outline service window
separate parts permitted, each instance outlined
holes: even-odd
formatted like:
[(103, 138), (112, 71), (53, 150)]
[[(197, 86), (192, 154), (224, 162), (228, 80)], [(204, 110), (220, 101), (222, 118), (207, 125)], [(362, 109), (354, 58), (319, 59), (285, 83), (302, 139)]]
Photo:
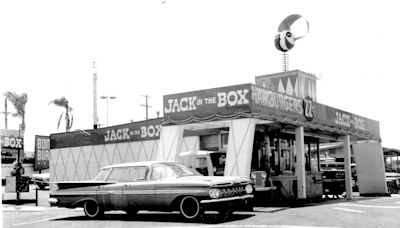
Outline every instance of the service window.
[(305, 147), (305, 156), (306, 168), (305, 166), (306, 171), (320, 171), (319, 156), (319, 145), (318, 140), (316, 140), (312, 138), (306, 138), (307, 141)]
[(200, 148), (201, 150), (205, 150), (218, 151), (220, 148), (220, 142), (219, 135), (206, 135), (204, 136), (200, 136)]
[(226, 154), (224, 153), (211, 153), (210, 156), (212, 164), (214, 168), (214, 176), (223, 176), (224, 174), (225, 165), (226, 161)]
[(266, 145), (265, 153), (269, 153), (259, 161), (262, 163), (268, 162), (268, 164), (262, 164), (263, 166), (268, 167), (273, 175), (279, 175), (283, 173), (287, 174), (295, 172), (296, 163), (295, 158), (296, 155), (294, 147), (295, 140), (286, 135), (283, 135), (279, 137), (271, 137), (267, 140), (269, 145)]

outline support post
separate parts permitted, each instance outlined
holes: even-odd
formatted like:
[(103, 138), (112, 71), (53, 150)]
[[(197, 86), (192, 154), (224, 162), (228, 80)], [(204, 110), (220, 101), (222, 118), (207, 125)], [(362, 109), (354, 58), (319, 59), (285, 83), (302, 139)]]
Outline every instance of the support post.
[(36, 187), (35, 190), (35, 205), (38, 206), (38, 187)]
[(351, 156), (350, 141), (350, 137), (351, 136), (347, 135), (343, 137), (344, 149), (344, 163), (345, 175), (345, 179), (346, 199), (348, 199), (348, 200), (352, 199), (352, 191), (351, 172)]
[(252, 118), (242, 119), (230, 120), (229, 136), (228, 140), (228, 144), (224, 174), (224, 176), (244, 176), (249, 177), (250, 173), (252, 154), (255, 130), (256, 120)]
[(297, 127), (295, 130), (295, 137), (296, 143), (295, 141), (296, 157), (296, 167), (297, 187), (297, 198), (300, 199), (305, 199), (307, 198), (306, 183), (305, 160), (304, 141), (304, 129), (301, 125), (301, 127)]
[(173, 161), (179, 160), (179, 155), (181, 151), (183, 142), (183, 139), (184, 125), (175, 125), (173, 126), (164, 126), (161, 132), (159, 143), (158, 152), (156, 158), (156, 160), (160, 160)]

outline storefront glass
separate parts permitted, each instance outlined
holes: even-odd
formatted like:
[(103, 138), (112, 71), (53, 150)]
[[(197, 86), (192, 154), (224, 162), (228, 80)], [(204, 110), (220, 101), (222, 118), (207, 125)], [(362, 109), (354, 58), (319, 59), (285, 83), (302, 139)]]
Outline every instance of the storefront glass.
[[(294, 175), (296, 170), (296, 155), (294, 135), (285, 133), (257, 132), (256, 131), (253, 149), (252, 164), (252, 170), (266, 170), (269, 176), (288, 175)], [(319, 142), (318, 138), (308, 137), (305, 140), (305, 167), (306, 171), (320, 171), (319, 146)]]

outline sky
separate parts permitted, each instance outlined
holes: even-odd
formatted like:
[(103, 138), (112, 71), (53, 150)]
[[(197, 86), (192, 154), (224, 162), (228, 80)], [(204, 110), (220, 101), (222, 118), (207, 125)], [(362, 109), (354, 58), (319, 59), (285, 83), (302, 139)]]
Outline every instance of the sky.
[[(65, 96), (73, 109), (74, 123), (72, 129), (91, 129), (93, 125), (93, 62), (96, 62), (98, 96), (117, 96), (108, 102), (108, 126), (117, 125), (145, 119), (145, 95), (149, 96), (149, 118), (157, 118), (157, 111), (162, 112), (163, 95), (255, 82), (255, 76), (282, 72), (282, 54), (274, 47), (274, 38), (277, 33), (279, 23), (289, 14), (301, 14), (309, 23), (309, 33), (297, 42), (289, 54), (289, 69), (312, 73), (317, 76), (317, 102), (375, 120), (379, 121), (383, 147), (400, 149), (399, 126), (399, 85), (398, 62), (400, 32), (398, 24), (400, 17), (396, 1), (345, 1), (339, 0), (331, 1), (181, 0), (120, 0), (20, 1), (0, 2), (0, 94), (9, 91), (29, 94), (26, 109), (25, 151), (34, 151), (34, 135), (48, 135), (65, 130), (62, 125), (57, 131), (57, 121), (63, 110), (48, 103), (52, 100)], [(101, 127), (107, 126), (107, 100), (98, 99), (98, 114)], [(8, 129), (18, 129), (20, 119), (9, 116)], [(4, 128), (4, 115), (0, 113), (0, 129)], [(296, 32), (302, 32), (304, 24), (298, 23)], [(0, 111), (4, 111), (4, 99), (0, 99)], [(15, 112), (10, 103), (8, 111)]]

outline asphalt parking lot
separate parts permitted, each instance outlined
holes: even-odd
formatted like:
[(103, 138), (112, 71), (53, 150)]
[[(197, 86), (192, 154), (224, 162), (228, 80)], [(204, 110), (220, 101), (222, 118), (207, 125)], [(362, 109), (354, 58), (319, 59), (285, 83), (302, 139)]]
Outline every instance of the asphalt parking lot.
[(31, 184), (29, 193), (21, 193), (21, 205), (15, 205), (15, 193), (5, 193), (3, 188), (3, 203), (2, 207), (3, 227), (58, 227), (83, 227), (87, 228), (110, 227), (206, 227), (230, 228), (241, 227), (273, 228), (336, 227), (375, 227), (396, 228), (400, 227), (400, 195), (395, 194), (390, 197), (360, 197), (356, 192), (351, 201), (343, 198), (322, 200), (321, 202), (311, 202), (289, 206), (276, 206), (254, 207), (254, 211), (245, 211), (235, 212), (229, 220), (222, 220), (213, 212), (207, 213), (202, 221), (191, 223), (184, 221), (178, 213), (140, 211), (135, 217), (129, 217), (124, 211), (117, 211), (107, 212), (103, 219), (89, 219), (85, 217), (82, 208), (72, 209), (50, 207), (47, 201), (49, 194), (49, 189), (38, 191), (38, 206), (35, 206), (36, 187)]

